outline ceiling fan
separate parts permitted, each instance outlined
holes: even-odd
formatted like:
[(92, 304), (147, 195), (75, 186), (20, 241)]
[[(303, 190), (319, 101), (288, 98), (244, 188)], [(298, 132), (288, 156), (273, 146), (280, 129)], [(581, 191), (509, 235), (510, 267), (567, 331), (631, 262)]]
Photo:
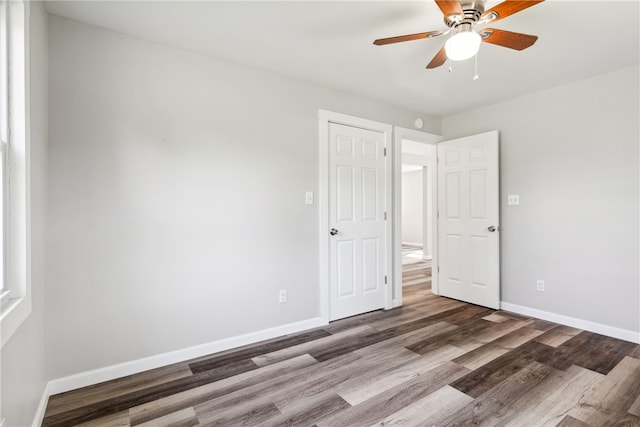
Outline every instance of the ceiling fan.
[(484, 0), (434, 0), (442, 12), (447, 29), (379, 39), (374, 41), (374, 45), (384, 45), (401, 42), (435, 37), (453, 33), (427, 66), (428, 69), (436, 68), (444, 64), (447, 59), (454, 60), (463, 60), (473, 57), (478, 51), (481, 42), (489, 43), (517, 50), (523, 50), (533, 45), (538, 38), (537, 36), (491, 28), (486, 28), (476, 31), (475, 27), (502, 19), (539, 3), (545, 0), (507, 0), (490, 9), (485, 11)]

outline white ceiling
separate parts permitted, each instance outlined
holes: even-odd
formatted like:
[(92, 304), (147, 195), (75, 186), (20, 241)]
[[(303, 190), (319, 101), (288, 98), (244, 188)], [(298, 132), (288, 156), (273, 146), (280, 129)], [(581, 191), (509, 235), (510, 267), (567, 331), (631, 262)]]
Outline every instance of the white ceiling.
[[(288, 1), (282, 2), (254, 1), (140, 1), (46, 1), (50, 13), (223, 59), (256, 67), (437, 116), (443, 116), (571, 82), (640, 62), (640, 3), (636, 0), (621, 1), (549, 0), (490, 25), (496, 28), (538, 35), (540, 40), (530, 48), (521, 52), (483, 43), (478, 59), (480, 79), (473, 82), (473, 60), (453, 63), (455, 72), (449, 73), (446, 66), (431, 71), (424, 68), (446, 40), (442, 37), (383, 46), (373, 46), (373, 39), (445, 28), (441, 12), (432, 0), (418, 1)], [(487, 0), (486, 9), (500, 2)]]

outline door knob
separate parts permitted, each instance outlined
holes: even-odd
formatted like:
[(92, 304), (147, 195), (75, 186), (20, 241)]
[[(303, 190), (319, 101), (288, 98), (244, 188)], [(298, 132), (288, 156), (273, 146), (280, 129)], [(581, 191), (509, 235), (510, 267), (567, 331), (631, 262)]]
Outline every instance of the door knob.
[(490, 226), (486, 229), (490, 232), (495, 232), (497, 229), (497, 227), (495, 226)]
[(339, 231), (337, 229), (333, 228), (331, 228), (330, 231), (330, 233), (332, 236), (338, 234)]

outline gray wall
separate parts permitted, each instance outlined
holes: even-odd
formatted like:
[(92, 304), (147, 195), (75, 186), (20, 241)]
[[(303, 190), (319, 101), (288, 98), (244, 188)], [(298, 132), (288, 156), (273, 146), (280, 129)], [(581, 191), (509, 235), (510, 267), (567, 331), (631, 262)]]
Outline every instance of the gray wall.
[[(421, 115), (430, 133), (440, 132), (438, 119), (253, 69), (220, 61), (52, 16), (50, 20), (50, 98), (48, 286), (47, 303), (47, 360), (49, 377), (54, 378), (319, 316), (318, 253), (318, 208), (304, 205), (305, 191), (318, 191), (318, 109), (325, 109), (408, 127)], [(288, 303), (278, 304), (278, 289), (288, 289)]]
[[(443, 119), (442, 130), (446, 139), (498, 129), (501, 142), (501, 196), (502, 301), (634, 331), (640, 331), (639, 258), (639, 66), (634, 66), (614, 72)], [(506, 206), (507, 194), (520, 194), (520, 206)], [(546, 293), (536, 292), (536, 279), (546, 280)]]
[(2, 349), (2, 415), (5, 419), (5, 426), (25, 426), (31, 424), (46, 383), (45, 364), (45, 304), (44, 300), (45, 286), (45, 231), (47, 188), (47, 17), (42, 2), (30, 2), (30, 54), (31, 152), (30, 178), (31, 182), (31, 269), (32, 313), (5, 345)]
[[(410, 127), (417, 114), (342, 93), (196, 55), (50, 16), (50, 143), (47, 155), (47, 25), (41, 3), (31, 3), (32, 193), (32, 314), (2, 350), (2, 413), (9, 426), (30, 424), (46, 380), (213, 340), (317, 316), (317, 206), (304, 206), (304, 191), (317, 191), (317, 109), (322, 108)], [(638, 213), (639, 68), (634, 67), (444, 119), (441, 132), (449, 138), (496, 129), (501, 130), (503, 301), (632, 330), (639, 330)], [(440, 133), (440, 120), (423, 116), (429, 133)], [(47, 298), (45, 303), (45, 214), (48, 205), (49, 237), (46, 243)], [(508, 208), (504, 202), (506, 194), (520, 194), (521, 206)], [(277, 305), (277, 289), (289, 289), (289, 303)], [(546, 279), (547, 292), (535, 292), (535, 279)]]

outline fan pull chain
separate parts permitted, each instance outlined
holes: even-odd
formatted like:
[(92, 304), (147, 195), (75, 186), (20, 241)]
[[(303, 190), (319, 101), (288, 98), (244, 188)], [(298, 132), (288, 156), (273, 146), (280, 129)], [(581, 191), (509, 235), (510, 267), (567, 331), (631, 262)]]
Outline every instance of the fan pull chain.
[(478, 70), (478, 54), (477, 52), (474, 58), (475, 58), (475, 75), (473, 76), (473, 80), (475, 81), (479, 79)]
[(447, 61), (448, 65), (448, 71), (451, 73), (453, 70), (451, 65), (451, 61), (448, 57)]

